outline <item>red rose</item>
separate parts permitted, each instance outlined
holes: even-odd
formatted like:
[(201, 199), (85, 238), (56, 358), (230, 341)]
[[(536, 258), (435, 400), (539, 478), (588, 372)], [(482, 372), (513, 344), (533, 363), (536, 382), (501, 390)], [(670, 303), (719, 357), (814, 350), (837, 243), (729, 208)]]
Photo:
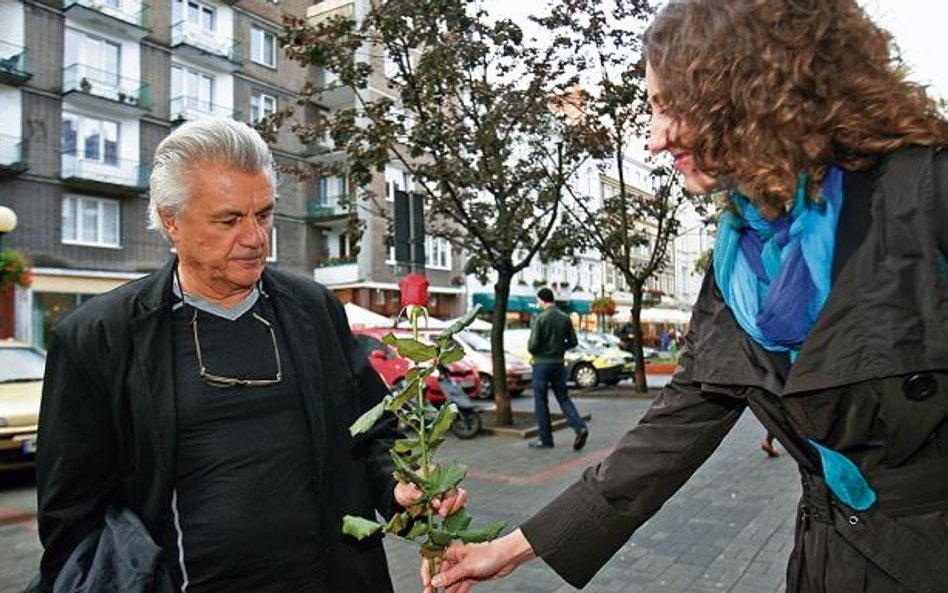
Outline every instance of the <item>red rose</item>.
[(399, 283), (399, 287), (401, 292), (401, 304), (402, 308), (414, 305), (422, 307), (426, 307), (428, 303), (428, 292), (429, 282), (423, 274), (415, 273), (410, 273), (403, 278)]

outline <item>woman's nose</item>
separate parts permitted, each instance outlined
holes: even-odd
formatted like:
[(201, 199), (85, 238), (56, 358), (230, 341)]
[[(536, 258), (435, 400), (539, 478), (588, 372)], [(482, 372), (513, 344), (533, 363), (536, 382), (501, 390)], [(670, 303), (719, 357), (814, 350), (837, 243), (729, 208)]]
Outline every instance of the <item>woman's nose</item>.
[(651, 120), (648, 144), (648, 148), (651, 153), (656, 154), (668, 149), (668, 141), (669, 125), (667, 119), (664, 115), (653, 115)]

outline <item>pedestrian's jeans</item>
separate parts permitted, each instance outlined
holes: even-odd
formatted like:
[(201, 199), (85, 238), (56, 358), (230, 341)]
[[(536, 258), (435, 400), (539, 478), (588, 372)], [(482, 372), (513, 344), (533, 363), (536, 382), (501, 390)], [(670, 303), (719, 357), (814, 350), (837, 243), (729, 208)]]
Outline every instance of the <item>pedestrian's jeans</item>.
[(549, 445), (553, 445), (552, 431), (547, 394), (548, 388), (552, 387), (556, 399), (569, 425), (576, 431), (584, 430), (585, 425), (568, 394), (566, 380), (566, 369), (562, 363), (533, 363), (533, 387), (535, 403), (535, 413), (539, 431), (538, 437), (540, 442)]

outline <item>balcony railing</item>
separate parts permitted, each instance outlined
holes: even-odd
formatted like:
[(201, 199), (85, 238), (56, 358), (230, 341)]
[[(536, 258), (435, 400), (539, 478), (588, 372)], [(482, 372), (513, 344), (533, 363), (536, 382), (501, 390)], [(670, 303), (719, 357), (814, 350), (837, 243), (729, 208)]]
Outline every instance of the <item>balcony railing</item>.
[(63, 5), (65, 10), (78, 6), (104, 14), (143, 29), (150, 29), (150, 11), (148, 5), (139, 0), (118, 0), (116, 7), (102, 0), (64, 0)]
[(64, 69), (63, 78), (63, 94), (71, 92), (79, 92), (117, 102), (129, 106), (146, 110), (150, 109), (151, 105), (149, 88), (148, 84), (121, 76), (115, 73), (95, 68), (82, 64), (72, 64)]
[(235, 110), (231, 107), (213, 103), (191, 96), (178, 96), (170, 99), (170, 108), (171, 120), (197, 120), (210, 117), (228, 117), (236, 120), (240, 120), (240, 112)]
[(353, 283), (359, 281), (359, 272), (357, 263), (348, 263), (339, 265), (315, 267), (313, 273), (315, 281), (328, 286)]
[(32, 73), (30, 69), (28, 50), (20, 46), (5, 42), (0, 40), (0, 81), (16, 84), (21, 84), (32, 78)]
[(236, 64), (242, 64), (242, 58), (239, 43), (231, 38), (220, 35), (197, 24), (183, 20), (171, 25), (171, 43), (172, 47), (184, 44), (198, 49), (205, 53), (224, 58)]
[(0, 176), (7, 177), (18, 175), (27, 169), (27, 164), (24, 159), (23, 152), (23, 143), (21, 137), (6, 135), (0, 135)]
[(338, 217), (347, 214), (347, 210), (339, 203), (345, 200), (345, 196), (332, 196), (309, 198), (306, 203), (307, 217), (311, 219), (321, 219)]
[(139, 189), (147, 187), (150, 173), (150, 165), (136, 160), (115, 158), (99, 153), (92, 154), (82, 151), (63, 152), (61, 164), (63, 179), (80, 180)]

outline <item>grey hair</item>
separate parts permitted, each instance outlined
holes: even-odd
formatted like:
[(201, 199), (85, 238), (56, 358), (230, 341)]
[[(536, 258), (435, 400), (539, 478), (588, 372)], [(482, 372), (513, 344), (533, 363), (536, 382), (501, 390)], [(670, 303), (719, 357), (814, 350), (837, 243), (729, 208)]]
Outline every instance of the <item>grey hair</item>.
[(270, 181), (271, 191), (276, 192), (276, 174), (272, 155), (269, 148), (257, 131), (245, 124), (226, 118), (210, 118), (184, 123), (161, 141), (156, 150), (149, 182), (150, 192), (148, 211), (148, 227), (159, 231), (168, 238), (159, 216), (159, 212), (169, 212), (177, 217), (185, 208), (190, 198), (190, 188), (188, 184), (188, 173), (195, 167), (210, 164), (218, 164), (244, 172), (264, 172)]

